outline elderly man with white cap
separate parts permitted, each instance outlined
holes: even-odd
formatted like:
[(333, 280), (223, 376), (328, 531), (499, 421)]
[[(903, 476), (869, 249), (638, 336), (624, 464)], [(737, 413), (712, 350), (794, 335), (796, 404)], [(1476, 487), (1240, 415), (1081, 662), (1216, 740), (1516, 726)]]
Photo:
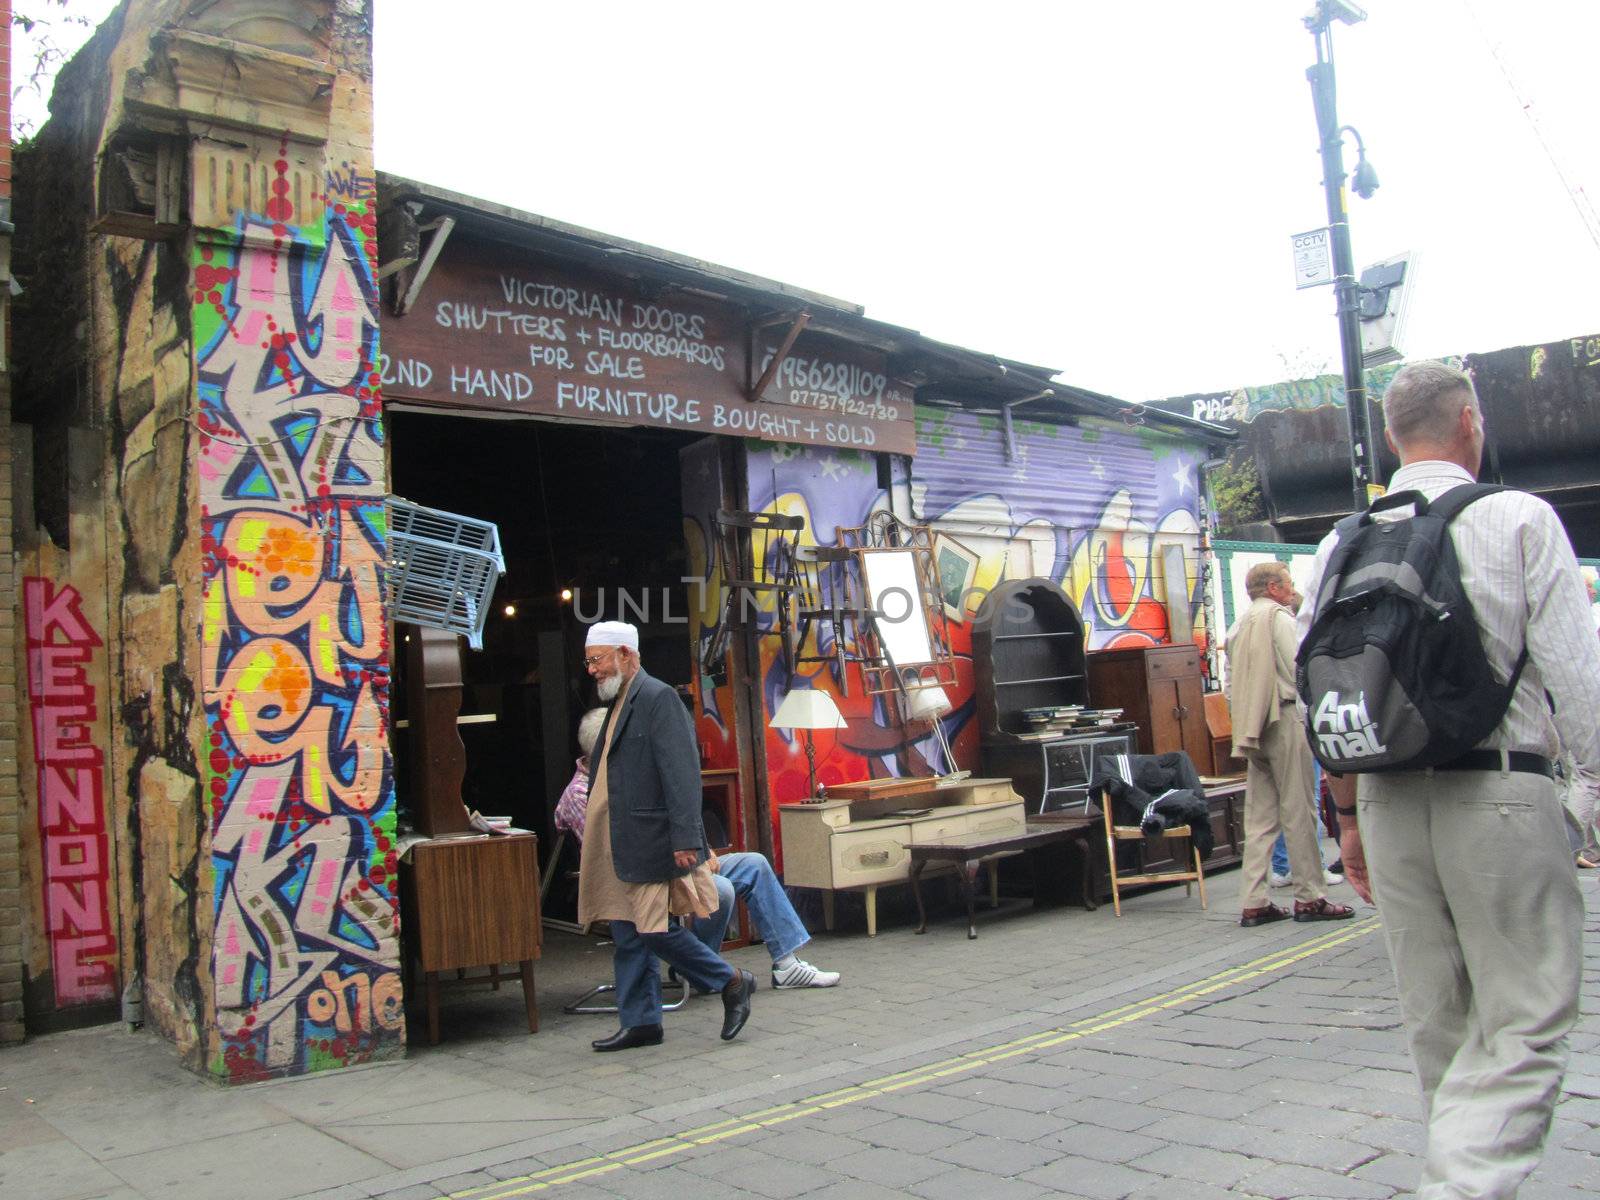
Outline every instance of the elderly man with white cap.
[(663, 1038), (658, 957), (666, 961), (697, 989), (721, 992), (724, 1008), (722, 1039), (736, 1038), (748, 1019), (756, 979), (750, 972), (733, 968), (684, 928), (670, 925), (671, 916), (708, 916), (719, 908), (701, 816), (701, 785), (697, 750), (691, 719), (675, 691), (641, 669), (637, 628), (624, 622), (600, 622), (589, 628), (584, 663), (611, 710), (593, 755), (579, 878), (578, 922), (608, 921), (611, 927), (620, 1030), (591, 1044), (599, 1052), (660, 1044)]

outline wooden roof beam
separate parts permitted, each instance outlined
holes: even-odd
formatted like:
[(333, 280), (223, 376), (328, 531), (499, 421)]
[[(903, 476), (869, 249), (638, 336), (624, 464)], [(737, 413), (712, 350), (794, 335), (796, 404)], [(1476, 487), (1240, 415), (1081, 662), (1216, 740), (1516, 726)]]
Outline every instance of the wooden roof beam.
[(758, 350), (757, 335), (759, 331), (788, 321), (789, 327), (778, 347), (759, 379), (749, 390), (747, 399), (752, 402), (758, 402), (775, 376), (780, 365), (789, 354), (796, 340), (811, 320), (811, 313), (807, 310), (801, 310), (791, 315), (752, 323), (749, 330), (750, 344), (749, 363), (753, 367)]

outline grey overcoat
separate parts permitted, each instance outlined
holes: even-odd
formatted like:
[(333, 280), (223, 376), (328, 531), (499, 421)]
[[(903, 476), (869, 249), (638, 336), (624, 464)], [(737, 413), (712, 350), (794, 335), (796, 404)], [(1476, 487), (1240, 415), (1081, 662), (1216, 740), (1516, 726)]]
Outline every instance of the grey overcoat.
[[(674, 849), (696, 849), (698, 864), (708, 857), (701, 812), (702, 796), (698, 750), (691, 717), (674, 689), (639, 669), (621, 704), (612, 708), (595, 744), (606, 746), (613, 721), (617, 726), (607, 759), (607, 788), (613, 864), (617, 877), (628, 883), (658, 882), (689, 873), (674, 866)], [(591, 764), (590, 786), (599, 764)]]

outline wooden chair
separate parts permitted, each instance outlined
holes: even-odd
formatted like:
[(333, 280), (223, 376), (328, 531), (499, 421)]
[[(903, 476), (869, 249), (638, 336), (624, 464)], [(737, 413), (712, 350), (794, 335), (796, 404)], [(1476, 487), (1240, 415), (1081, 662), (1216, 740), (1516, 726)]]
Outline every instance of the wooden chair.
[(1226, 696), (1221, 691), (1205, 694), (1203, 705), (1208, 734), (1210, 759), (1206, 773), (1214, 777), (1241, 774), (1247, 769), (1244, 760), (1234, 754), (1231, 714)]
[(1096, 797), (1102, 809), (1106, 839), (1108, 870), (1116, 916), (1120, 919), (1120, 887), (1125, 886), (1177, 882), (1184, 882), (1186, 895), (1193, 895), (1193, 885), (1198, 885), (1201, 910), (1207, 909), (1203, 867), (1199, 853), (1194, 844), (1190, 825), (1171, 827), (1154, 836), (1167, 839), (1180, 838), (1189, 840), (1188, 853), (1194, 869), (1124, 874), (1119, 872), (1117, 848), (1119, 842), (1143, 841), (1147, 836), (1140, 826), (1124, 826), (1113, 823), (1113, 800), (1101, 790)]

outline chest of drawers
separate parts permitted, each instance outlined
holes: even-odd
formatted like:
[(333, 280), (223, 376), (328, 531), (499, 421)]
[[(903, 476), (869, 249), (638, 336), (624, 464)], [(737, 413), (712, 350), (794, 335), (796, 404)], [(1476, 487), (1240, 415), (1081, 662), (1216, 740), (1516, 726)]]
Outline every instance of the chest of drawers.
[(833, 926), (833, 893), (842, 890), (860, 890), (866, 894), (868, 936), (876, 935), (876, 891), (879, 886), (910, 881), (910, 845), (954, 836), (1020, 833), (1026, 828), (1024, 804), (1007, 779), (970, 779), (872, 801), (828, 800), (779, 806), (785, 884), (822, 890), (827, 927)]

